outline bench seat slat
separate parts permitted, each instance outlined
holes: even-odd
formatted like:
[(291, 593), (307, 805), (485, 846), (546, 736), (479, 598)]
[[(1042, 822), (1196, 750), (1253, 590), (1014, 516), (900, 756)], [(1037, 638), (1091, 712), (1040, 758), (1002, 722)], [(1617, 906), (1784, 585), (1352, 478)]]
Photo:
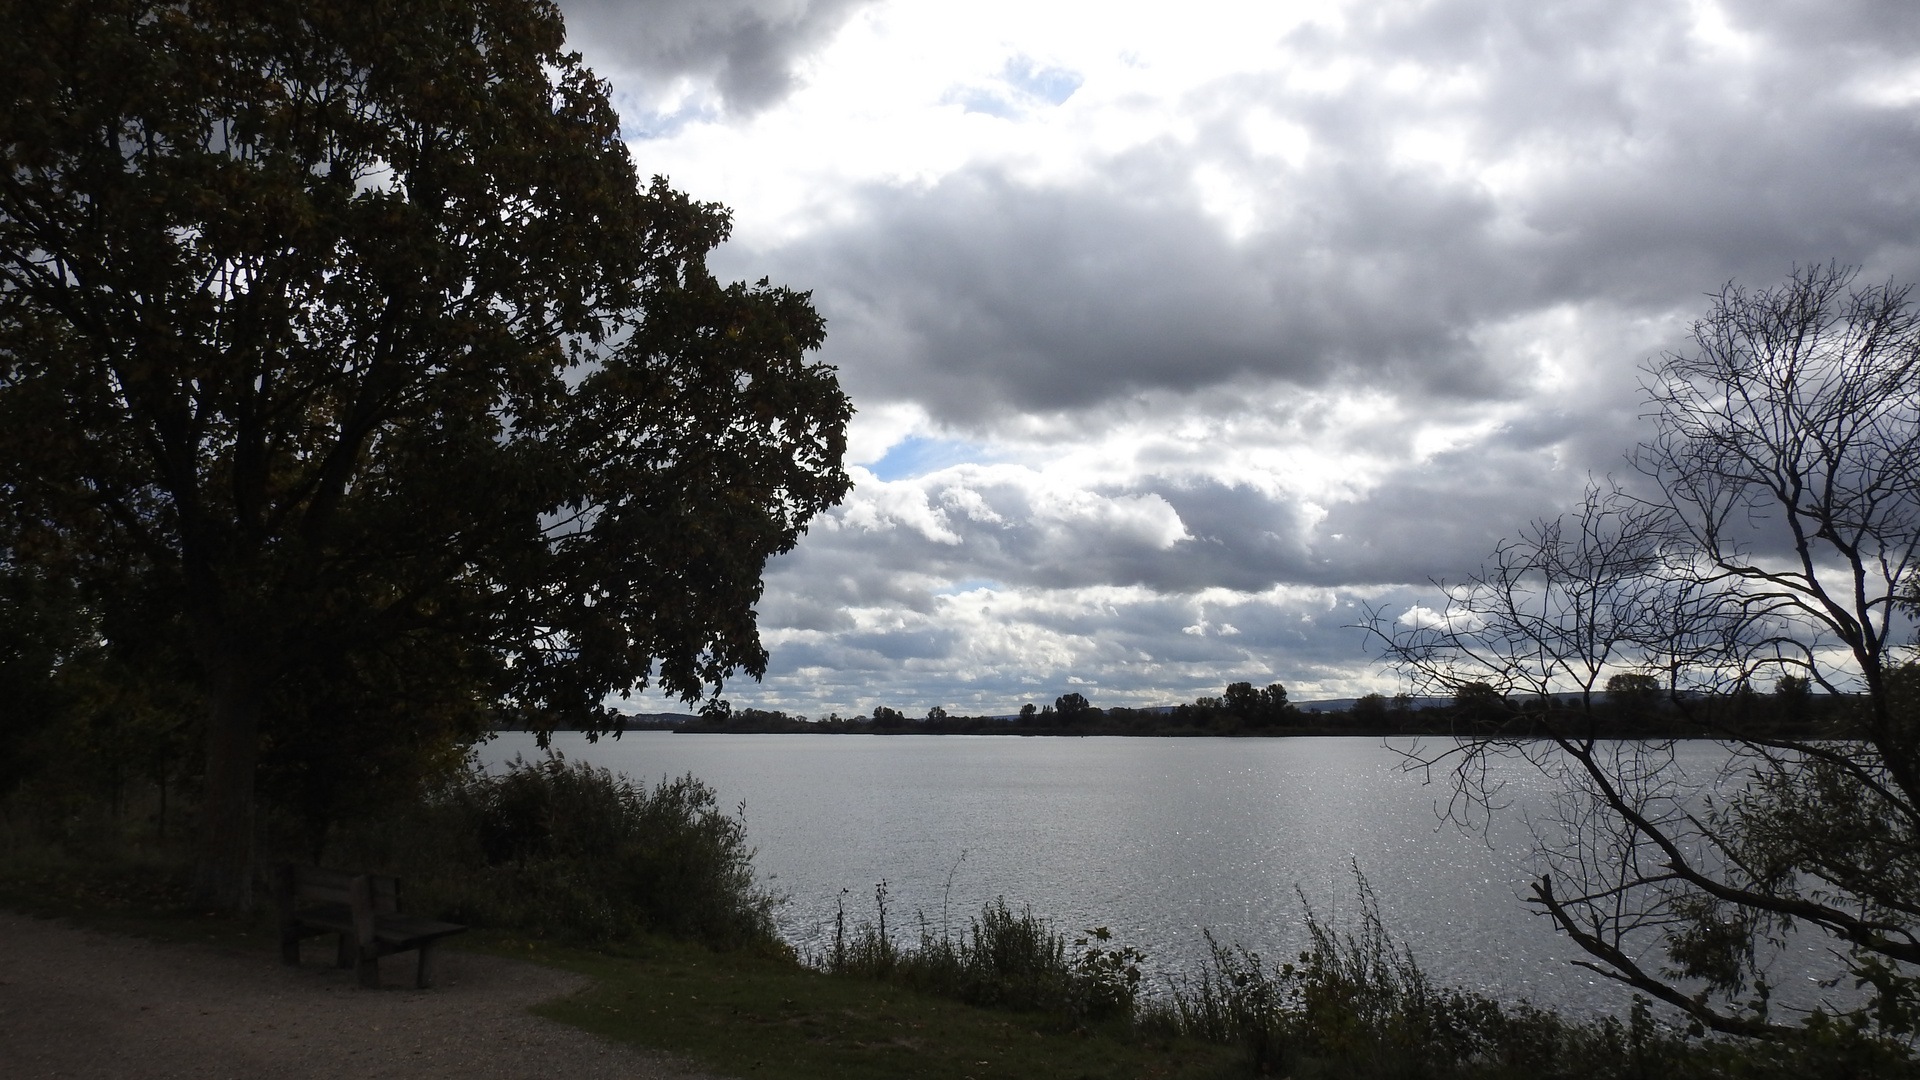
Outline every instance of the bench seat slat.
[(403, 950), (420, 942), (429, 941), (464, 932), (468, 928), (460, 925), (410, 917), (380, 916), (375, 921), (375, 939), (381, 943), (394, 945)]

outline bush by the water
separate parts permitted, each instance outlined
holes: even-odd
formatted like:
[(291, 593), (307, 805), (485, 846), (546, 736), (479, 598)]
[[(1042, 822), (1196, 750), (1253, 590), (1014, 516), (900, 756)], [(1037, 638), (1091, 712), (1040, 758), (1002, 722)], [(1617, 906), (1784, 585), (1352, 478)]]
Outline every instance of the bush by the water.
[(1646, 1000), (1636, 997), (1627, 1020), (1576, 1021), (1524, 1002), (1508, 1005), (1477, 993), (1435, 986), (1406, 947), (1396, 945), (1382, 923), (1375, 895), (1357, 872), (1362, 918), (1357, 932), (1341, 933), (1326, 925), (1302, 899), (1309, 947), (1276, 970), (1250, 949), (1225, 947), (1207, 935), (1211, 961), (1196, 977), (1175, 981), (1167, 998), (1148, 1002), (1135, 1015), (1136, 1024), (1246, 1047), (1252, 1072), (1296, 1077), (1527, 1080), (1704, 1080), (1708, 1078), (1874, 1080), (1920, 1077), (1909, 1040), (1870, 1030), (1862, 1020), (1812, 1019), (1799, 1039), (1773, 1042), (1701, 1038), (1657, 1022)]
[[(1341, 933), (1304, 908), (1307, 945), (1294, 962), (1272, 966), (1257, 953), (1212, 940), (1207, 965), (1150, 993), (1142, 974), (1147, 959), (1098, 927), (1074, 937), (1002, 899), (986, 904), (961, 933), (934, 932), (922, 918), (915, 944), (896, 943), (883, 885), (876, 893), (877, 921), (850, 927), (843, 907), (829, 950), (812, 965), (835, 975), (879, 979), (982, 1006), (1051, 1015), (1063, 1026), (1132, 1035), (1153, 1044), (1170, 1035), (1241, 1046), (1250, 1072), (1304, 1078), (1632, 1080), (1740, 1077), (1749, 1080), (1917, 1080), (1912, 1016), (1807, 1016), (1796, 1037), (1768, 1042), (1694, 1036), (1662, 1022), (1645, 1001), (1625, 1017), (1586, 1021), (1435, 984), (1387, 933), (1371, 890), (1357, 877), (1361, 901), (1358, 927)], [(322, 856), (330, 864), (394, 872), (405, 880), (405, 909), (596, 948), (616, 947), (638, 933), (658, 933), (791, 955), (774, 933), (773, 898), (756, 882), (743, 819), (720, 808), (714, 792), (691, 775), (650, 786), (551, 754), (489, 774), (474, 766), (387, 811), (336, 830)], [(12, 881), (19, 895), (93, 908), (139, 902), (165, 907), (179, 880), (184, 848), (127, 808), (39, 799), (37, 786), (0, 803), (0, 892)]]
[(713, 790), (691, 775), (648, 785), (553, 754), (532, 762), (517, 758), (497, 775), (474, 768), (423, 798), (416, 806), (344, 842), (353, 857), (391, 867), (406, 877), (411, 896), (444, 917), (479, 925), (511, 927), (574, 944), (603, 947), (644, 931), (695, 939), (719, 948), (780, 947), (771, 915), (776, 900), (756, 882), (742, 818), (719, 809)]
[(1002, 897), (986, 904), (961, 934), (933, 933), (923, 920), (917, 945), (899, 946), (887, 932), (886, 884), (876, 887), (877, 924), (865, 922), (849, 930), (843, 904), (836, 917), (834, 940), (825, 956), (815, 958), (815, 965), (833, 974), (885, 979), (980, 1006), (1059, 1013), (1080, 1021), (1130, 1016), (1136, 1002), (1145, 957), (1134, 948), (1114, 946), (1106, 927), (1092, 929), (1072, 942), (1026, 908), (1015, 914)]
[(1052, 1014), (1074, 1028), (1098, 1022), (1145, 1037), (1182, 1036), (1243, 1047), (1250, 1073), (1333, 1080), (1701, 1080), (1731, 1076), (1757, 1080), (1894, 1080), (1920, 1078), (1908, 1040), (1872, 1029), (1859, 1018), (1813, 1018), (1796, 1040), (1771, 1042), (1701, 1037), (1659, 1022), (1648, 1002), (1637, 998), (1627, 1018), (1580, 1021), (1525, 1003), (1509, 1004), (1472, 992), (1436, 986), (1408, 950), (1387, 933), (1373, 891), (1356, 871), (1360, 904), (1359, 927), (1346, 933), (1329, 926), (1302, 900), (1308, 943), (1295, 962), (1272, 966), (1257, 953), (1208, 938), (1210, 959), (1201, 971), (1170, 979), (1161, 995), (1143, 992), (1144, 956), (1100, 928), (1071, 940), (1026, 908), (1015, 912), (1003, 898), (988, 903), (960, 934), (933, 933), (922, 918), (917, 943), (898, 944), (889, 932), (886, 884), (875, 888), (877, 920), (849, 926), (843, 902), (826, 953), (811, 958), (814, 966), (833, 974), (884, 980), (977, 1005)]

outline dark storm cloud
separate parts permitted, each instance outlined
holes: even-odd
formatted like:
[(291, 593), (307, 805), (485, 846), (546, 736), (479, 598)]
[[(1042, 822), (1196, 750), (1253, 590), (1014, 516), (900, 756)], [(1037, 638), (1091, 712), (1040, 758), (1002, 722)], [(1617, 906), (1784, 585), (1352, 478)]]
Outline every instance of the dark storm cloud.
[[(1496, 467), (1480, 467), (1463, 476), (1447, 470), (1443, 461), (1358, 504), (1341, 504), (1329, 521), (1314, 529), (1297, 501), (1215, 481), (1148, 478), (1127, 492), (1088, 493), (1089, 501), (1112, 499), (1067, 516), (1039, 505), (1044, 495), (958, 470), (925, 481), (929, 505), (940, 515), (933, 535), (898, 518), (872, 528), (848, 523), (859, 516), (842, 513), (811, 532), (807, 544), (775, 565), (775, 574), (795, 592), (774, 591), (763, 611), (778, 624), (802, 629), (845, 630), (849, 607), (885, 607), (924, 614), (935, 609), (937, 589), (968, 580), (1006, 589), (1070, 590), (1109, 585), (1140, 586), (1174, 597), (1216, 588), (1252, 593), (1283, 584), (1330, 585), (1418, 580), (1487, 553), (1502, 515), (1493, 512), (1521, 496), (1513, 479)], [(957, 511), (959, 494), (994, 512), (991, 520)], [(1489, 512), (1455, 528), (1477, 502)], [(1551, 500), (1553, 490), (1540, 484), (1534, 494)]]
[(1445, 455), (1427, 464), (1401, 472), (1360, 500), (1335, 505), (1318, 527), (1315, 549), (1321, 561), (1318, 577), (1330, 583), (1381, 584), (1461, 579), (1482, 565), (1497, 544), (1532, 519), (1555, 515), (1564, 509), (1569, 485), (1577, 487), (1581, 479), (1539, 470), (1536, 459), (1486, 455), (1478, 450), (1467, 454)]
[(680, 75), (711, 81), (730, 111), (752, 112), (777, 102), (794, 88), (796, 62), (826, 41), (865, 0), (567, 0), (563, 4), (571, 46), (581, 50), (602, 76), (614, 76), (621, 89), (662, 86)]
[[(1235, 76), (1195, 96), (1196, 136), (1139, 146), (1106, 162), (1098, 181), (1069, 186), (1020, 182), (998, 168), (977, 165), (923, 189), (870, 186), (854, 220), (776, 253), (784, 275), (814, 285), (835, 329), (831, 352), (854, 388), (871, 399), (919, 399), (945, 420), (976, 425), (996, 411), (1068, 409), (1153, 388), (1190, 390), (1249, 374), (1313, 387), (1337, 379), (1395, 384), (1410, 394), (1496, 399), (1513, 393), (1511, 365), (1474, 342), (1476, 330), (1553, 306), (1603, 303), (1653, 316), (1704, 310), (1703, 294), (1732, 279), (1770, 283), (1798, 263), (1835, 259), (1906, 279), (1920, 274), (1920, 138), (1913, 109), (1867, 101), (1856, 77), (1913, 46), (1913, 32), (1884, 33), (1891, 7), (1858, 4), (1811, 21), (1800, 5), (1734, 5), (1731, 20), (1759, 59), (1720, 58), (1675, 5), (1460, 3), (1401, 8), (1342, 32), (1307, 31), (1290, 45), (1305, 61), (1339, 54), (1373, 67), (1338, 91), (1302, 89), (1276, 77)], [(1236, 240), (1202, 210), (1192, 179), (1197, 165), (1222, 169), (1254, 199), (1261, 224)], [(1241, 122), (1259, 108), (1303, 127), (1312, 143), (1297, 171), (1256, 154)], [(1380, 75), (1393, 61), (1467, 85), (1411, 96)], [(1403, 158), (1404, 140), (1430, 134), (1456, 140), (1459, 169)]]
[[(1455, 298), (1416, 291), (1399, 256), (1356, 252), (1329, 265), (1304, 266), (1273, 247), (1236, 247), (1193, 205), (1169, 205), (1153, 192), (1182, 187), (1178, 156), (1170, 152), (1143, 160), (1132, 177), (1139, 190), (1117, 193), (1023, 187), (985, 169), (950, 177), (927, 193), (874, 188), (862, 223), (778, 255), (789, 277), (813, 284), (835, 330), (833, 354), (857, 392), (927, 402), (940, 417), (979, 423), (996, 410), (1069, 409), (1152, 389), (1195, 390), (1249, 374), (1313, 386), (1356, 366), (1400, 373), (1435, 391), (1490, 393), (1445, 308)], [(1417, 192), (1382, 199), (1439, 246), (1479, 216), (1472, 206), (1420, 206)]]

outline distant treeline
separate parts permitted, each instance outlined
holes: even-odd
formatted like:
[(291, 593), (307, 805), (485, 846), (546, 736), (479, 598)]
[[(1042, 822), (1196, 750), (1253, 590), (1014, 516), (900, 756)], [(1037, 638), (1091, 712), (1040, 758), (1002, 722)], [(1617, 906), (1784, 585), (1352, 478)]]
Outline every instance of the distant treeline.
[(1443, 704), (1423, 704), (1406, 695), (1367, 694), (1345, 709), (1304, 710), (1289, 702), (1283, 684), (1232, 683), (1218, 696), (1162, 708), (1096, 707), (1078, 692), (1061, 695), (1050, 705), (1026, 704), (1016, 717), (956, 715), (937, 705), (920, 718), (880, 705), (868, 716), (812, 718), (780, 711), (749, 708), (734, 712), (725, 700), (710, 702), (700, 715), (642, 714), (627, 718), (624, 728), (729, 733), (1201, 736), (1428, 735), (1530, 736), (1557, 732), (1606, 738), (1765, 736), (1843, 736), (1853, 711), (1852, 697), (1812, 694), (1804, 679), (1783, 678), (1770, 694), (1743, 687), (1725, 695), (1667, 694), (1648, 676), (1622, 674), (1591, 694), (1508, 695), (1485, 683), (1467, 683)]

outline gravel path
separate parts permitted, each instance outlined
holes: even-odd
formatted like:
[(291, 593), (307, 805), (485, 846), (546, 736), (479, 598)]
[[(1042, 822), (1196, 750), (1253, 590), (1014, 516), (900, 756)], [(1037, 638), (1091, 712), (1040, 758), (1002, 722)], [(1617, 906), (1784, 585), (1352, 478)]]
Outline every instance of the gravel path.
[(530, 964), (447, 949), (439, 959), (436, 989), (413, 991), (411, 953), (383, 960), (383, 989), (359, 990), (351, 972), (331, 968), (331, 939), (312, 939), (301, 967), (283, 967), (271, 953), (157, 943), (78, 930), (64, 924), (0, 911), (0, 1076), (10, 1080), (57, 1078), (331, 1080), (395, 1077), (494, 1080), (641, 1078), (648, 1080), (716, 1080), (663, 1056), (618, 1044), (528, 1014), (528, 1006), (583, 988), (586, 978)]

